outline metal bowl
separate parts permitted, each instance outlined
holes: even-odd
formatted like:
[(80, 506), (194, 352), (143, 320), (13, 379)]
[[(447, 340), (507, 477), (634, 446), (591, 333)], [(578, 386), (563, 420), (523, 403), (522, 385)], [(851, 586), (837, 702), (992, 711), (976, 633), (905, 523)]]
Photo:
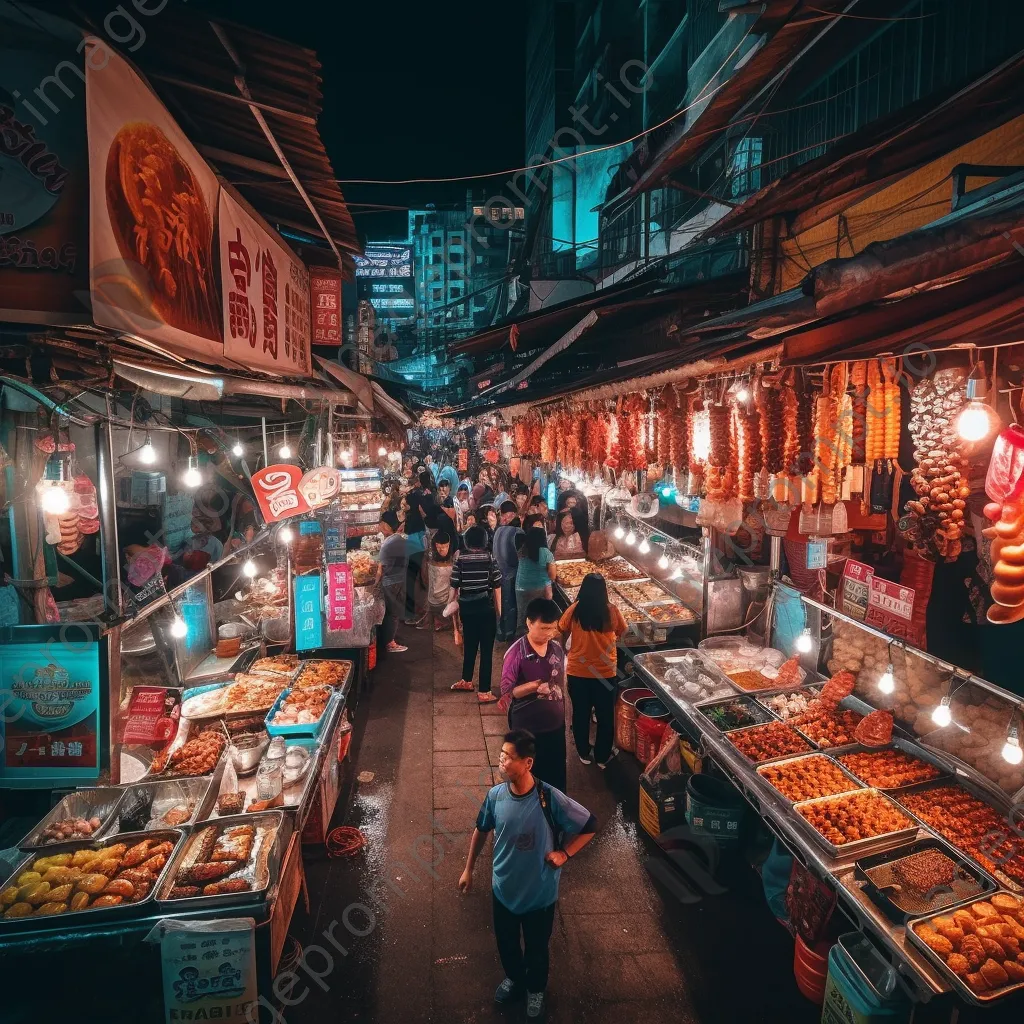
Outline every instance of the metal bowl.
[(270, 736), (264, 731), (262, 734), (241, 736), (232, 743), (229, 749), (231, 759), (236, 771), (239, 776), (247, 776), (256, 771), (270, 743)]

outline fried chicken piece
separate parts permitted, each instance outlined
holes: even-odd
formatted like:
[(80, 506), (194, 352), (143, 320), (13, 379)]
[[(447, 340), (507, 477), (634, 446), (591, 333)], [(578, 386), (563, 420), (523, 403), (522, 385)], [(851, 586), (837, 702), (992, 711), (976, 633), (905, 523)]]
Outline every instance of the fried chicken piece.
[(939, 934), (948, 939), (953, 945), (955, 949), (959, 949), (965, 937), (965, 931), (954, 923), (948, 926), (938, 928)]
[(960, 909), (954, 912), (953, 917), (954, 922), (967, 934), (975, 934), (977, 929), (977, 922), (973, 915), (968, 911)]
[(1024, 965), (1017, 961), (1008, 961), (1003, 962), (1003, 968), (1007, 974), (1010, 982), (1015, 983), (1024, 981)]
[(970, 909), (972, 913), (977, 918), (982, 921), (987, 918), (992, 917), (1001, 920), (1000, 914), (992, 904), (986, 901), (979, 901), (971, 904)]
[(996, 940), (991, 938), (983, 937), (980, 940), (985, 951), (990, 957), (994, 957), (1002, 960), (1004, 956), (1002, 945)]
[(954, 947), (950, 941), (930, 927), (923, 926), (917, 929), (918, 937), (931, 949), (935, 952), (943, 956), (947, 956), (954, 952)]
[(979, 994), (988, 991), (990, 987), (982, 974), (979, 972), (977, 973), (968, 973), (965, 977), (965, 981), (972, 991)]
[(949, 970), (958, 975), (962, 976), (967, 974), (970, 970), (970, 963), (966, 957), (958, 953), (953, 953), (947, 959), (946, 963)]
[(1008, 974), (1001, 964), (993, 959), (988, 959), (981, 967), (980, 972), (991, 988), (999, 988), (1009, 983), (1009, 978)]
[(967, 935), (962, 944), (959, 952), (968, 959), (972, 970), (977, 971), (985, 959), (985, 952), (980, 938), (975, 935)]
[(1004, 914), (1016, 914), (1021, 912), (1024, 907), (1024, 903), (1017, 897), (1008, 893), (997, 893), (991, 897), (989, 903)]

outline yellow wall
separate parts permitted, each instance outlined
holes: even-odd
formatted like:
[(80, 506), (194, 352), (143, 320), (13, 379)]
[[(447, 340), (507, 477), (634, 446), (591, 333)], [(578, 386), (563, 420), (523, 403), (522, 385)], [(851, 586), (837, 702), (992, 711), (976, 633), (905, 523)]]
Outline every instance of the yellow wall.
[[(780, 256), (775, 274), (776, 290), (781, 291), (797, 286), (810, 269), (831, 258), (851, 256), (861, 252), (869, 243), (893, 238), (918, 228), (951, 212), (952, 185), (949, 175), (953, 167), (962, 163), (1004, 165), (1024, 165), (1024, 116), (1021, 116), (928, 164), (845, 210), (846, 229), (841, 228), (840, 214), (802, 232), (797, 237), (781, 239), (779, 250)], [(969, 187), (976, 187), (989, 179), (970, 179)]]

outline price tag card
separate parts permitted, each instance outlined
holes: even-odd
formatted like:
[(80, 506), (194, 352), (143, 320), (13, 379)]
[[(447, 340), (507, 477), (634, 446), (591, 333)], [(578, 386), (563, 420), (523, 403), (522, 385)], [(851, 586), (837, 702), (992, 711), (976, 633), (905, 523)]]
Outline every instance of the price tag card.
[(828, 541), (826, 538), (814, 538), (807, 541), (806, 560), (806, 566), (808, 570), (817, 570), (826, 568), (827, 563)]

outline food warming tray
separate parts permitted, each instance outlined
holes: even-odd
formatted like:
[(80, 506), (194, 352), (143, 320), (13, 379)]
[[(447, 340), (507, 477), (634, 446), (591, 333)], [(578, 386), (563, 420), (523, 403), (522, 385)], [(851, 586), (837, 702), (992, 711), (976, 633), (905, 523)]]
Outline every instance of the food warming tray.
[[(694, 705), (721, 733), (768, 723), (777, 720), (773, 714), (747, 696), (739, 695), (735, 697), (721, 697), (699, 702)], [(714, 720), (713, 714), (717, 708), (729, 705), (741, 705), (745, 711), (754, 717), (755, 721), (742, 725), (723, 726)]]
[[(194, 829), (189, 841), (181, 845), (166, 868), (159, 886), (155, 887), (156, 899), (163, 909), (181, 911), (251, 901), (256, 897), (263, 897), (274, 881), (274, 870), (280, 851), (284, 849), (285, 818), (282, 809), (218, 817)], [(191, 849), (206, 828), (215, 827), (219, 835), (229, 828), (253, 823), (263, 838), (254, 842), (253, 851), (242, 873), (252, 878), (254, 888), (241, 892), (170, 899), (168, 895), (180, 870), (187, 864)]]
[[(763, 769), (783, 766), (790, 762), (795, 762), (815, 757), (828, 757), (823, 751), (814, 750), (803, 754), (787, 755), (758, 763), (755, 771), (765, 784), (770, 787), (773, 793), (779, 798), (791, 805), (801, 801), (795, 801), (776, 788), (764, 775)], [(851, 782), (851, 788), (846, 793), (852, 792), (863, 787), (863, 784), (841, 765), (836, 765), (840, 772)], [(823, 799), (821, 797), (811, 799)]]
[[(928, 916), (911, 920), (905, 928), (908, 940), (931, 964), (937, 968), (943, 978), (952, 984), (956, 992), (964, 999), (973, 1005), (986, 1006), (1009, 995), (1024, 990), (1024, 982), (1017, 982), (1004, 986), (993, 992), (976, 993), (957, 975), (948, 968), (943, 958), (929, 947), (916, 933), (916, 927), (929, 924), (938, 914), (929, 914)], [(1007, 894), (1019, 898), (1019, 894), (1007, 892)], [(942, 913), (949, 913), (948, 906)], [(989, 898), (996, 893), (988, 893)]]
[[(21, 850), (41, 851), (62, 849), (70, 843), (87, 843), (104, 837), (116, 821), (118, 808), (124, 795), (124, 790), (116, 787), (84, 789), (67, 794), (57, 804), (17, 845)], [(41, 836), (47, 827), (65, 819), (101, 817), (101, 825), (91, 836), (55, 842), (46, 842)]]
[(170, 841), (175, 845), (147, 895), (137, 902), (99, 908), (87, 908), (80, 910), (68, 910), (64, 913), (46, 916), (31, 915), (17, 918), (5, 918), (0, 915), (0, 932), (29, 926), (36, 929), (50, 926), (56, 929), (66, 930), (66, 922), (70, 919), (77, 923), (87, 915), (100, 914), (118, 917), (144, 916), (164, 879), (171, 864), (181, 849), (185, 839), (185, 832), (179, 829), (165, 829), (141, 833), (128, 833), (94, 841), (80, 841), (57, 845), (34, 851), (22, 860), (0, 887), (0, 892), (14, 884), (19, 875), (30, 869), (31, 864), (42, 857), (107, 846), (115, 843), (123, 843), (130, 847), (145, 840), (156, 842)]
[(905, 809), (879, 790), (867, 787), (853, 792), (876, 795), (912, 821), (910, 826), (891, 832), (839, 845), (834, 844), (818, 831), (800, 812), (802, 807), (834, 801), (852, 795), (847, 793), (798, 802), (793, 805), (794, 816), (800, 828), (834, 859), (847, 859), (892, 849), (916, 840), (919, 830), (918, 822)]
[[(162, 771), (154, 772), (152, 762), (149, 766), (142, 781), (173, 780), (196, 778), (207, 778), (216, 774), (223, 764), (229, 747), (231, 743), (231, 738), (222, 722), (213, 727), (221, 732), (225, 739), (225, 744), (217, 763), (211, 771), (202, 776), (181, 774), (166, 768)], [(189, 740), (198, 736), (201, 731), (207, 731), (190, 724), (183, 736), (181, 725), (177, 735), (170, 745), (171, 752), (180, 748)], [(189, 720), (182, 719), (182, 724)]]
[[(904, 924), (913, 917), (948, 912), (963, 902), (980, 900), (1000, 887), (978, 867), (970, 863), (957, 851), (940, 839), (930, 837), (904, 847), (860, 859), (855, 862), (855, 877), (864, 883), (863, 890), (895, 924)], [(890, 893), (885, 890), (893, 885), (902, 886), (894, 872), (895, 865), (909, 856), (934, 849), (948, 858), (956, 864), (956, 874), (950, 886), (937, 888), (931, 899), (908, 886), (907, 891)]]
[[(918, 786), (929, 784), (948, 784), (951, 780), (949, 769), (936, 754), (906, 739), (897, 736), (892, 742), (880, 747), (873, 747), (861, 744), (851, 744), (846, 746), (826, 749), (828, 756), (838, 759), (843, 756), (851, 754), (882, 752), (886, 750), (896, 750), (916, 759), (931, 765), (939, 770), (940, 774), (934, 778), (898, 787), (877, 787), (887, 794), (894, 795), (909, 791)], [(866, 780), (860, 780), (863, 786), (872, 785)], [(853, 774), (852, 769), (846, 769)]]
[[(144, 831), (149, 832), (170, 827), (186, 829), (209, 815), (218, 793), (224, 762), (223, 757), (215, 772), (208, 776), (187, 776), (163, 779), (156, 777), (151, 781), (142, 781), (123, 788), (124, 798), (117, 811), (116, 820), (119, 828), (122, 816), (130, 812), (137, 799), (153, 807), (167, 804), (169, 809), (179, 803), (192, 803), (193, 808), (190, 817), (178, 825), (146, 825)], [(114, 837), (119, 832), (112, 830), (109, 836)]]
[(621, 578), (603, 573), (608, 583), (639, 583), (649, 581), (650, 577), (645, 571), (636, 566), (619, 554), (609, 559), (596, 563), (603, 569), (616, 569), (632, 574)]

